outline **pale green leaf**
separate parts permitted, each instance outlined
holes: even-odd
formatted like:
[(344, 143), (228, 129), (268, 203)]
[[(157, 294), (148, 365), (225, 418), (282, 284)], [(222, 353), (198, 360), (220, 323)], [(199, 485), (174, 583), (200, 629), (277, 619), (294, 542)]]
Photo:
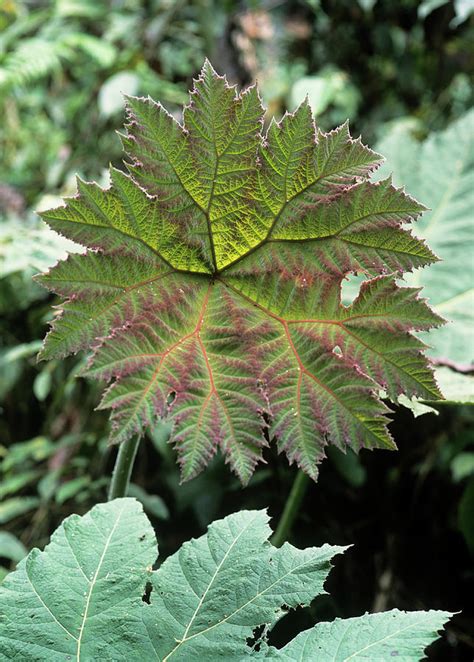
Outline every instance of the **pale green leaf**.
[(454, 8), (457, 15), (450, 21), (450, 27), (455, 28), (457, 27), (471, 16), (474, 12), (474, 4), (473, 0), (454, 0)]
[(474, 452), (461, 452), (452, 459), (450, 467), (455, 482), (461, 481), (466, 478), (474, 474)]
[(454, 371), (446, 367), (441, 367), (436, 370), (436, 378), (442, 392), (447, 402), (454, 402), (462, 404), (474, 404), (474, 378), (472, 374), (465, 374)]
[(79, 494), (89, 486), (91, 481), (90, 476), (81, 476), (68, 481), (60, 485), (55, 494), (55, 499), (58, 504), (62, 504)]
[(143, 505), (144, 509), (148, 514), (163, 520), (168, 520), (170, 516), (168, 508), (164, 500), (158, 495), (149, 493), (137, 484), (130, 483), (128, 490), (127, 496), (134, 497)]
[(404, 395), (400, 395), (398, 400), (400, 404), (412, 411), (414, 417), (416, 417), (430, 413), (437, 415), (439, 414), (438, 410), (422, 402), (417, 398), (413, 398), (409, 399)]
[(304, 661), (314, 660), (318, 662), (385, 662), (394, 659), (398, 662), (415, 662), (422, 659), (425, 648), (438, 637), (438, 633), (452, 614), (443, 611), (417, 612), (405, 612), (393, 610), (386, 612), (366, 615), (361, 617), (346, 619), (337, 619), (330, 623), (319, 623), (313, 628), (297, 635), (289, 644), (279, 651), (270, 651), (268, 657), (271, 661), (294, 662), (298, 660)]
[(361, 99), (359, 90), (351, 81), (346, 73), (332, 66), (326, 66), (315, 75), (300, 77), (292, 86), (290, 96), (291, 105), (295, 107), (307, 97), (316, 118), (332, 106), (344, 113), (345, 118), (355, 116)]
[(437, 359), (467, 365), (474, 361), (474, 348), (472, 332), (474, 324), (474, 233), (472, 227), (472, 219), (474, 204), (474, 110), (470, 112), (442, 132), (431, 134), (423, 143), (419, 143), (411, 136), (409, 124), (404, 123), (396, 127), (376, 146), (387, 158), (387, 162), (378, 172), (377, 177), (393, 172), (395, 183), (406, 185), (409, 192), (421, 200), (430, 209), (417, 224), (415, 230), (418, 237), (425, 239), (441, 260), (429, 269), (419, 270), (408, 279), (410, 284), (424, 287), (423, 292), (438, 313), (451, 322), (425, 341), (433, 347), (428, 353)]
[(116, 113), (122, 110), (123, 104), (123, 94), (133, 95), (137, 93), (139, 85), (139, 79), (136, 73), (132, 71), (122, 71), (113, 75), (104, 82), (99, 90), (98, 99), (98, 105), (100, 113), (107, 118)]
[(10, 475), (3, 476), (0, 485), (0, 503), (8, 495), (17, 493), (25, 486), (37, 480), (41, 475), (41, 471), (33, 469), (31, 470), (23, 470), (17, 473)]
[(148, 575), (148, 568), (156, 559), (156, 539), (138, 503), (129, 499), (120, 499), (106, 505), (98, 505), (82, 518), (74, 515), (66, 519), (55, 533), (44, 552), (34, 549), (4, 581), (0, 589), (0, 659), (47, 660), (53, 662), (67, 659), (82, 660), (125, 660), (127, 647), (140, 645), (134, 628), (140, 613), (134, 615), (130, 609), (140, 601)]
[(34, 380), (33, 385), (33, 391), (37, 399), (41, 402), (45, 400), (48, 396), (51, 390), (52, 382), (52, 377), (50, 369), (45, 369), (38, 373)]
[(271, 627), (283, 615), (282, 606), (293, 607), (309, 604), (314, 597), (323, 592), (323, 585), (331, 566), (330, 561), (335, 554), (342, 552), (344, 548), (328, 546), (299, 550), (286, 543), (278, 550), (267, 543), (271, 531), (268, 525), (268, 517), (263, 511), (242, 511), (210, 525), (207, 536), (185, 543), (178, 553), (167, 559), (155, 575), (152, 582), (156, 592), (152, 601), (152, 608), (143, 613), (148, 632), (152, 632), (153, 623), (160, 623), (159, 630), (154, 632), (153, 643), (160, 660), (187, 660), (201, 658), (241, 659), (250, 653), (245, 641), (259, 624)]
[(11, 533), (7, 531), (0, 532), (0, 557), (8, 559), (15, 562), (18, 562), (27, 555), (28, 551), (21, 541)]
[(53, 232), (43, 224), (26, 224), (17, 220), (11, 220), (0, 223), (0, 279), (15, 273), (25, 271), (31, 275), (34, 271), (43, 270), (53, 265), (57, 260), (66, 258), (67, 254), (80, 249), (77, 245)]
[(423, 20), (435, 10), (440, 7), (448, 3), (450, 0), (423, 0), (420, 4), (418, 8), (418, 17)]
[[(300, 550), (287, 543), (278, 549), (267, 542), (271, 531), (264, 511), (241, 511), (211, 524), (206, 535), (186, 543), (155, 571), (150, 570), (157, 554), (155, 537), (137, 502), (132, 499), (120, 499), (95, 507), (82, 518), (74, 515), (63, 522), (44, 551), (33, 550), (5, 580), (0, 588), (0, 658), (58, 662), (66, 659), (114, 662), (213, 660), (223, 659), (235, 662), (250, 659), (339, 661), (353, 659), (383, 660), (386, 653), (397, 649), (401, 660), (415, 662), (450, 615), (444, 612), (414, 613), (395, 612), (320, 624), (301, 634), (280, 650), (267, 646), (267, 633), (288, 610), (307, 605), (324, 591), (324, 583), (330, 569), (332, 557), (345, 549), (327, 546)], [(256, 646), (248, 645), (253, 637)]]
[(55, 451), (57, 447), (49, 438), (39, 436), (29, 440), (12, 444), (9, 448), (8, 453), (2, 461), (0, 466), (3, 472), (7, 472), (13, 469), (22, 469), (25, 463), (31, 458), (37, 463), (41, 462), (52, 455)]

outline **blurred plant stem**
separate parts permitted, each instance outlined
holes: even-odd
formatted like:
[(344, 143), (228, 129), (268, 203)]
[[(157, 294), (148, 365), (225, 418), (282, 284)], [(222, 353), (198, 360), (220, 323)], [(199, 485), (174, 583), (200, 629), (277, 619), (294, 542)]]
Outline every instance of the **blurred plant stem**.
[(140, 437), (136, 436), (122, 443), (119, 447), (112, 476), (108, 497), (109, 501), (116, 498), (125, 497), (127, 493), (131, 475), (140, 440)]
[(272, 537), (271, 541), (274, 546), (279, 547), (287, 540), (291, 532), (292, 527), (307, 489), (309, 482), (309, 477), (303, 471), (298, 470), (297, 474), (288, 497), (276, 530)]

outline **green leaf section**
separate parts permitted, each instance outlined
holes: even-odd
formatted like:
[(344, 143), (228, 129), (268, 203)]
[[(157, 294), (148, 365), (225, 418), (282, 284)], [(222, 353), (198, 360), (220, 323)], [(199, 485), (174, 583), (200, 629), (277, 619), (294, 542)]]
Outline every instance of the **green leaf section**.
[(416, 660), (424, 659), (423, 651), (436, 637), (436, 632), (440, 630), (448, 617), (448, 613), (439, 611), (421, 612), (403, 612), (395, 609), (388, 612), (373, 614), (366, 614), (361, 617), (346, 619), (338, 619), (329, 623), (319, 623), (313, 628), (299, 634), (281, 650), (269, 650), (268, 659), (283, 662), (313, 660), (320, 662), (361, 662), (374, 661), (387, 662), (393, 658), (401, 662), (412, 662)]
[(331, 568), (330, 561), (335, 554), (342, 552), (344, 548), (328, 546), (299, 550), (288, 544), (279, 549), (272, 547), (268, 542), (271, 531), (268, 525), (268, 517), (264, 511), (242, 511), (210, 525), (207, 535), (184, 544), (178, 553), (167, 559), (154, 576), (152, 584), (156, 590), (152, 609), (145, 611), (144, 619), (148, 632), (152, 631), (153, 623), (161, 623), (158, 632), (165, 636), (153, 638), (159, 660), (182, 660), (200, 657), (211, 659), (239, 659), (250, 653), (245, 640), (253, 635), (253, 629), (261, 624), (271, 628), (283, 615), (282, 607), (295, 608), (299, 605), (308, 605), (315, 596), (323, 592), (323, 584)]
[[(387, 179), (376, 184), (367, 180), (381, 158), (349, 135), (347, 124), (326, 135), (315, 129), (308, 104), (262, 131), (263, 112), (255, 86), (239, 94), (206, 63), (183, 113), (183, 127), (152, 99), (129, 98), (127, 133), (123, 136), (130, 176), (112, 169), (110, 189), (78, 181), (78, 195), (43, 216), (52, 228), (88, 248), (85, 255), (74, 255), (39, 278), (42, 283), (66, 299), (41, 352), (43, 358), (60, 357), (82, 349), (93, 350), (88, 374), (112, 382), (99, 406), (112, 409), (112, 442), (122, 442), (166, 417), (173, 425), (172, 437), (185, 480), (197, 475), (219, 448), (243, 483), (248, 481), (270, 439), (314, 479), (328, 443), (342, 448), (394, 448), (386, 426), (388, 409), (376, 395), (382, 387), (395, 402), (401, 393), (434, 400), (441, 397), (423, 353), (424, 345), (411, 334), (443, 323), (428, 307), (415, 288), (399, 288), (394, 277), (436, 261), (434, 254), (404, 227), (422, 213), (425, 208)], [(341, 282), (352, 272), (364, 272), (370, 279), (351, 306), (341, 304)]]
[[(4, 581), (0, 588), (0, 658), (54, 661), (63, 659), (119, 661), (217, 659), (320, 660), (385, 660), (397, 653), (400, 660), (414, 662), (421, 659), (424, 650), (451, 615), (445, 612), (390, 612), (319, 624), (297, 636), (281, 650), (267, 645), (267, 634), (288, 609), (307, 605), (324, 591), (324, 583), (331, 567), (331, 558), (345, 548), (327, 546), (300, 550), (287, 543), (276, 549), (267, 541), (271, 532), (265, 511), (242, 511), (210, 525), (207, 535), (186, 543), (155, 571), (150, 570), (157, 554), (156, 540), (148, 521), (136, 500), (127, 498), (96, 506), (83, 517), (71, 516), (62, 523), (43, 552), (34, 549)], [(246, 641), (255, 636), (257, 640), (253, 648)], [(147, 600), (142, 600), (147, 585)]]
[(132, 613), (143, 594), (144, 586), (148, 573), (147, 569), (156, 559), (156, 539), (140, 505), (130, 498), (95, 507), (84, 517), (74, 515), (66, 519), (55, 532), (44, 552), (34, 549), (4, 581), (0, 588), (0, 659), (51, 660), (65, 660), (68, 655), (75, 660), (110, 659), (126, 659), (124, 645), (139, 645), (132, 625), (138, 618)]
[(379, 172), (381, 176), (392, 171), (397, 184), (405, 184), (410, 192), (421, 199), (430, 209), (417, 225), (416, 234), (428, 241), (441, 260), (430, 269), (416, 272), (409, 280), (410, 284), (424, 287), (424, 292), (437, 312), (451, 322), (436, 334), (436, 341), (426, 340), (433, 346), (429, 353), (439, 361), (446, 364), (455, 363), (465, 367), (474, 364), (472, 333), (474, 321), (474, 266), (472, 258), (474, 247), (474, 235), (472, 227), (474, 178), (474, 110), (470, 112), (442, 132), (431, 134), (422, 144), (414, 138), (407, 123), (397, 124), (377, 146), (387, 158), (387, 163)]

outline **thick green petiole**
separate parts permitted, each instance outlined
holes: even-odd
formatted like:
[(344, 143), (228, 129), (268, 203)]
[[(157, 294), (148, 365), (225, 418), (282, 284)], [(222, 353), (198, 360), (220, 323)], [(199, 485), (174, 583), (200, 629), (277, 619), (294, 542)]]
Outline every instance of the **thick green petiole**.
[(108, 500), (110, 501), (116, 498), (125, 497), (127, 494), (131, 475), (140, 440), (140, 437), (136, 436), (122, 443), (119, 447), (116, 459), (109, 490)]
[(272, 537), (271, 541), (274, 546), (279, 547), (287, 540), (291, 532), (292, 527), (307, 489), (310, 479), (303, 471), (298, 470), (297, 474), (287, 500), (276, 530)]

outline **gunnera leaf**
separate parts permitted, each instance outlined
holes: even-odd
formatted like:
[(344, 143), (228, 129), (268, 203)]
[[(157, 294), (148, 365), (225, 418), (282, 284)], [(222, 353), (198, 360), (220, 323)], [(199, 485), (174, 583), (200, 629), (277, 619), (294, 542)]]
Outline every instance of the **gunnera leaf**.
[[(438, 400), (441, 396), (423, 352), (425, 345), (412, 334), (443, 323), (419, 297), (419, 288), (399, 287), (394, 280), (405, 272), (437, 261), (431, 250), (404, 227), (423, 213), (424, 207), (387, 179), (375, 184), (367, 180), (382, 158), (349, 135), (347, 124), (327, 134), (316, 129), (307, 102), (264, 131), (262, 106), (255, 85), (239, 94), (206, 62), (183, 113), (182, 126), (152, 99), (128, 97), (128, 128), (123, 138), (130, 175), (111, 167), (111, 186), (106, 190), (78, 179), (78, 194), (61, 207), (41, 214), (51, 228), (89, 249), (82, 255), (72, 255), (38, 280), (66, 299), (40, 354), (42, 358), (61, 357), (82, 349), (92, 350), (87, 375), (112, 382), (99, 407), (111, 409), (111, 442), (120, 443), (166, 417), (173, 423), (172, 437), (185, 481), (202, 470), (219, 447), (244, 485), (249, 480), (269, 439), (314, 480), (327, 443), (352, 450), (395, 447), (387, 428), (389, 408), (378, 397), (382, 388), (395, 403), (400, 394)], [(341, 282), (353, 271), (369, 275), (351, 306), (341, 304)]]
[(474, 369), (474, 349), (472, 341), (472, 329), (474, 322), (474, 263), (472, 259), (474, 248), (474, 234), (472, 230), (474, 178), (474, 110), (471, 110), (443, 131), (430, 134), (424, 142), (420, 143), (413, 137), (410, 125), (406, 122), (401, 122), (393, 127), (379, 144), (388, 161), (381, 169), (381, 175), (391, 170), (396, 181), (403, 182), (415, 195), (420, 197), (430, 208), (416, 228), (416, 235), (427, 240), (441, 259), (432, 269), (420, 270), (410, 276), (409, 282), (416, 286), (422, 286), (436, 312), (452, 322), (436, 334), (435, 346), (428, 351), (438, 364), (469, 370)]
[(300, 550), (287, 543), (278, 549), (267, 542), (271, 532), (266, 511), (241, 511), (211, 524), (206, 535), (186, 543), (154, 572), (151, 568), (157, 556), (156, 539), (149, 523), (135, 499), (125, 498), (96, 506), (83, 517), (71, 516), (62, 523), (43, 552), (34, 549), (4, 581), (0, 588), (0, 658), (52, 662), (67, 660), (116, 662), (212, 660), (303, 660), (323, 662), (342, 662), (346, 660), (387, 660), (396, 655), (402, 662), (416, 662), (451, 615), (446, 612), (388, 612), (319, 624), (297, 636), (280, 650), (267, 644), (267, 634), (288, 610), (307, 605), (316, 597), (324, 593), (324, 583), (331, 568), (331, 559), (345, 549), (328, 545)]

